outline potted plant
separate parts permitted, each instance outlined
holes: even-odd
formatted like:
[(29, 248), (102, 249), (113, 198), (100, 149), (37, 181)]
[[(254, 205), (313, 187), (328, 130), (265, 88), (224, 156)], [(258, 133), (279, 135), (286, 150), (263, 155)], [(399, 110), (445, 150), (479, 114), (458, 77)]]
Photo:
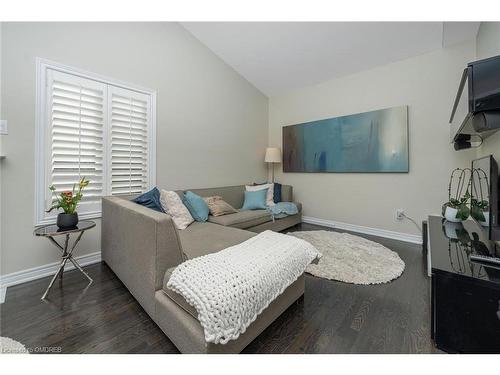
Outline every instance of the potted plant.
[(64, 191), (58, 194), (56, 193), (56, 189), (53, 184), (49, 188), (54, 197), (52, 205), (47, 212), (50, 212), (54, 209), (61, 209), (65, 212), (57, 214), (57, 226), (60, 228), (68, 228), (75, 227), (78, 223), (78, 215), (76, 211), (77, 207), (83, 196), (83, 189), (89, 184), (89, 180), (86, 180), (84, 176), (78, 183), (78, 188), (75, 192), (76, 184), (73, 185), (72, 191)]
[(471, 201), (471, 216), (482, 225), (484, 226), (488, 226), (489, 224), (489, 202), (486, 200), (479, 200), (472, 198)]
[(453, 243), (460, 243), (463, 245), (467, 245), (470, 243), (470, 239), (469, 235), (467, 231), (464, 227), (462, 222), (451, 222), (447, 220), (443, 220), (442, 226), (443, 232), (448, 239)]
[(467, 219), (470, 214), (470, 210), (468, 206), (468, 202), (470, 198), (470, 193), (467, 191), (463, 197), (457, 199), (452, 197), (448, 202), (443, 205), (442, 215), (446, 218), (447, 221), (454, 222), (460, 222)]

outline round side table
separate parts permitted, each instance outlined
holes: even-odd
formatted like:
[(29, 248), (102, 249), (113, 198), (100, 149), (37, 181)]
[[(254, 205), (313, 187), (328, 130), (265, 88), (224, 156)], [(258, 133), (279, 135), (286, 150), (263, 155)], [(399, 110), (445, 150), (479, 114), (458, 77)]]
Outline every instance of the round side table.
[[(83, 220), (79, 222), (77, 226), (70, 228), (60, 228), (56, 225), (52, 224), (43, 226), (36, 229), (35, 228), (34, 235), (48, 238), (50, 242), (54, 244), (61, 252), (61, 260), (58, 271), (56, 272), (41, 299), (44, 300), (58, 276), (62, 279), (65, 266), (68, 260), (89, 280), (89, 285), (93, 282), (92, 278), (87, 274), (73, 257), (73, 253), (84, 232), (96, 226), (95, 222), (86, 220)], [(70, 234), (78, 234), (78, 236), (71, 247), (69, 247)], [(64, 236), (64, 246), (60, 245), (54, 237)]]

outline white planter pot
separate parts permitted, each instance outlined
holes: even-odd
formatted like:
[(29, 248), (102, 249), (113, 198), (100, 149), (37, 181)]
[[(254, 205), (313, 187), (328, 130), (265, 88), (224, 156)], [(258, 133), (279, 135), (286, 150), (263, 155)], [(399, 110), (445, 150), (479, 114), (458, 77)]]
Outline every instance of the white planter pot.
[(459, 218), (456, 217), (458, 210), (454, 208), (450, 207), (446, 207), (445, 213), (445, 217), (447, 221), (452, 222), (462, 222), (463, 220)]
[(463, 229), (463, 224), (459, 222), (453, 222), (445, 221), (444, 225), (446, 237), (450, 239), (458, 239), (457, 230)]
[(490, 218), (490, 212), (488, 211), (484, 212), (483, 213), (485, 220), (483, 221), (479, 221), (479, 223), (483, 226), (489, 226)]

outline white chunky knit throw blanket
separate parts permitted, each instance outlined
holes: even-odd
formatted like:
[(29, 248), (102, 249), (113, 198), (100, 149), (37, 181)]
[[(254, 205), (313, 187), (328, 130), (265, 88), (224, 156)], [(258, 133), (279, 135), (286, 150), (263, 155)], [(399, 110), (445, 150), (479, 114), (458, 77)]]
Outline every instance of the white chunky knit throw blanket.
[(191, 259), (179, 265), (173, 272), (167, 284), (168, 288), (183, 296), (188, 303), (196, 308), (199, 320), (204, 330), (205, 340), (216, 344), (224, 344), (239, 337), (264, 309), (303, 273), (310, 262), (322, 256), (312, 245), (305, 241), (291, 236), (267, 230), (244, 242), (215, 253)]

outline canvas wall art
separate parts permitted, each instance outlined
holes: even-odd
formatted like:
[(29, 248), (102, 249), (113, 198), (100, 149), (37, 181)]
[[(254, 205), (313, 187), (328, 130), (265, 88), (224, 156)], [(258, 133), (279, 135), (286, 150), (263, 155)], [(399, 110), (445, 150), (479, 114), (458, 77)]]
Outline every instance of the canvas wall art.
[(307, 172), (366, 173), (377, 172), (404, 173), (409, 171), (408, 133), (408, 111), (407, 106), (396, 107), (315, 121), (283, 127), (283, 172)]

